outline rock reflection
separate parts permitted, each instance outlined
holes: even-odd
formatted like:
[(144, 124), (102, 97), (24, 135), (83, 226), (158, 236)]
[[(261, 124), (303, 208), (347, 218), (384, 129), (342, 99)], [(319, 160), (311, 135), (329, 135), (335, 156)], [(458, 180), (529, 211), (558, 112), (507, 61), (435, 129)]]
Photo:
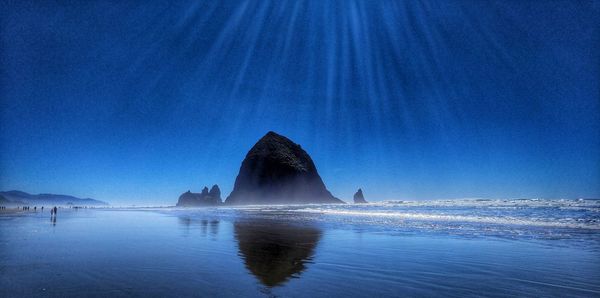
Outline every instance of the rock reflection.
[(259, 279), (261, 283), (269, 287), (281, 285), (292, 277), (296, 277), (306, 269), (306, 264), (311, 262), (313, 257), (316, 246), (321, 237), (321, 231), (315, 227), (300, 227), (277, 221), (267, 220), (263, 221), (243, 221), (234, 223), (234, 232), (239, 248), (239, 254), (243, 259), (248, 270)]
[(178, 219), (180, 225), (185, 226), (185, 236), (189, 235), (190, 228), (199, 227), (201, 232), (202, 236), (206, 236), (209, 234), (213, 237), (217, 235), (219, 231), (219, 221), (217, 220), (200, 219), (196, 219), (186, 216), (180, 216)]

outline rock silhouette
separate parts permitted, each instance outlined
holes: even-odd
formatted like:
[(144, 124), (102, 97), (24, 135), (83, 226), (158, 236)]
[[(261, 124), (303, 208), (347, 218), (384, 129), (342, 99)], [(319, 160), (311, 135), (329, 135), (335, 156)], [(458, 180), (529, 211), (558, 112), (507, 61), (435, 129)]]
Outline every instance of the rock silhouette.
[(227, 199), (225, 203), (234, 205), (241, 204), (292, 204), (315, 203), (343, 203), (342, 201), (334, 197), (326, 188), (310, 156), (297, 144), (285, 137), (273, 132), (269, 132), (250, 149), (243, 161), (232, 192)]
[(180, 196), (178, 201), (177, 206), (182, 207), (212, 206), (217, 206), (222, 204), (221, 194), (218, 185), (213, 185), (210, 192), (207, 187), (204, 187), (201, 193), (193, 193), (189, 190), (181, 195)]
[(368, 203), (364, 198), (364, 196), (362, 191), (363, 190), (359, 188), (357, 192), (355, 193), (353, 197), (354, 203)]
[(210, 190), (208, 194), (212, 197), (221, 199), (221, 192), (218, 186), (219, 185), (213, 185)]
[(321, 231), (314, 227), (301, 227), (281, 222), (269, 220), (262, 221), (243, 221), (234, 223), (234, 234), (238, 244), (240, 255), (243, 259), (246, 267), (263, 284), (269, 287), (274, 287), (286, 282), (291, 277), (299, 274), (306, 269), (306, 263), (312, 259), (315, 248), (321, 237)]

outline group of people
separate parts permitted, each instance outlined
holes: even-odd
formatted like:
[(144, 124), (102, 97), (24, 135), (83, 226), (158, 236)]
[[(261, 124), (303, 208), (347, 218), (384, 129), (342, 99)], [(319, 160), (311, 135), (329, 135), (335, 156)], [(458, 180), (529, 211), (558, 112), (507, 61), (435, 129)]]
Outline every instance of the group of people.
[[(23, 206), (20, 208), (24, 211), (26, 211), (30, 210), (30, 206)], [(34, 206), (34, 211), (37, 211), (37, 206)], [(44, 208), (42, 205), (41, 209), (43, 212), (43, 208)], [(5, 207), (2, 208), (5, 209)]]
[[(51, 207), (51, 216), (55, 216), (57, 213), (58, 208), (55, 205), (52, 209)], [(22, 206), (18, 208), (21, 210), (26, 211), (30, 210), (30, 206)], [(0, 210), (6, 210), (6, 206), (0, 206)], [(44, 208), (42, 205), (40, 209), (43, 213)], [(37, 211), (37, 206), (34, 206), (34, 211)]]

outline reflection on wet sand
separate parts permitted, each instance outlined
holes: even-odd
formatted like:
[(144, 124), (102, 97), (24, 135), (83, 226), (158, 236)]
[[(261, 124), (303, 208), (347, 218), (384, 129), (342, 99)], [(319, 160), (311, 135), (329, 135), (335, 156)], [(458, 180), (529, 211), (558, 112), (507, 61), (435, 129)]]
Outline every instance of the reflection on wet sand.
[(53, 226), (56, 226), (57, 210), (57, 208), (55, 207), (53, 208), (51, 208), (51, 217), (50, 219)]
[(239, 254), (244, 261), (248, 270), (259, 279), (261, 283), (269, 287), (277, 286), (286, 282), (289, 278), (297, 276), (306, 269), (305, 264), (311, 262), (317, 244), (321, 237), (321, 231), (315, 227), (300, 227), (277, 221), (267, 220), (263, 221), (242, 221), (234, 223), (234, 232), (239, 248)]
[(200, 220), (191, 218), (186, 216), (186, 217), (178, 217), (179, 224), (185, 227), (185, 231), (187, 236), (189, 233), (190, 227), (199, 226), (201, 231), (202, 236), (206, 236), (210, 233), (211, 236), (217, 236), (219, 229), (219, 220), (214, 220), (202, 219)]

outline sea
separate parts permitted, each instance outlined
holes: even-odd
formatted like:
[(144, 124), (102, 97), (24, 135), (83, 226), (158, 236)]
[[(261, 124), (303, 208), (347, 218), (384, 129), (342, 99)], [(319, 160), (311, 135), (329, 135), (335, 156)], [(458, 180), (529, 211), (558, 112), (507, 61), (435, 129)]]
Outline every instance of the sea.
[(546, 200), (538, 199), (498, 200), (469, 199), (428, 201), (389, 201), (369, 204), (223, 207), (215, 208), (60, 208), (56, 216), (51, 216), (49, 211), (0, 212), (0, 297), (516, 297), (600, 297), (600, 200)]

